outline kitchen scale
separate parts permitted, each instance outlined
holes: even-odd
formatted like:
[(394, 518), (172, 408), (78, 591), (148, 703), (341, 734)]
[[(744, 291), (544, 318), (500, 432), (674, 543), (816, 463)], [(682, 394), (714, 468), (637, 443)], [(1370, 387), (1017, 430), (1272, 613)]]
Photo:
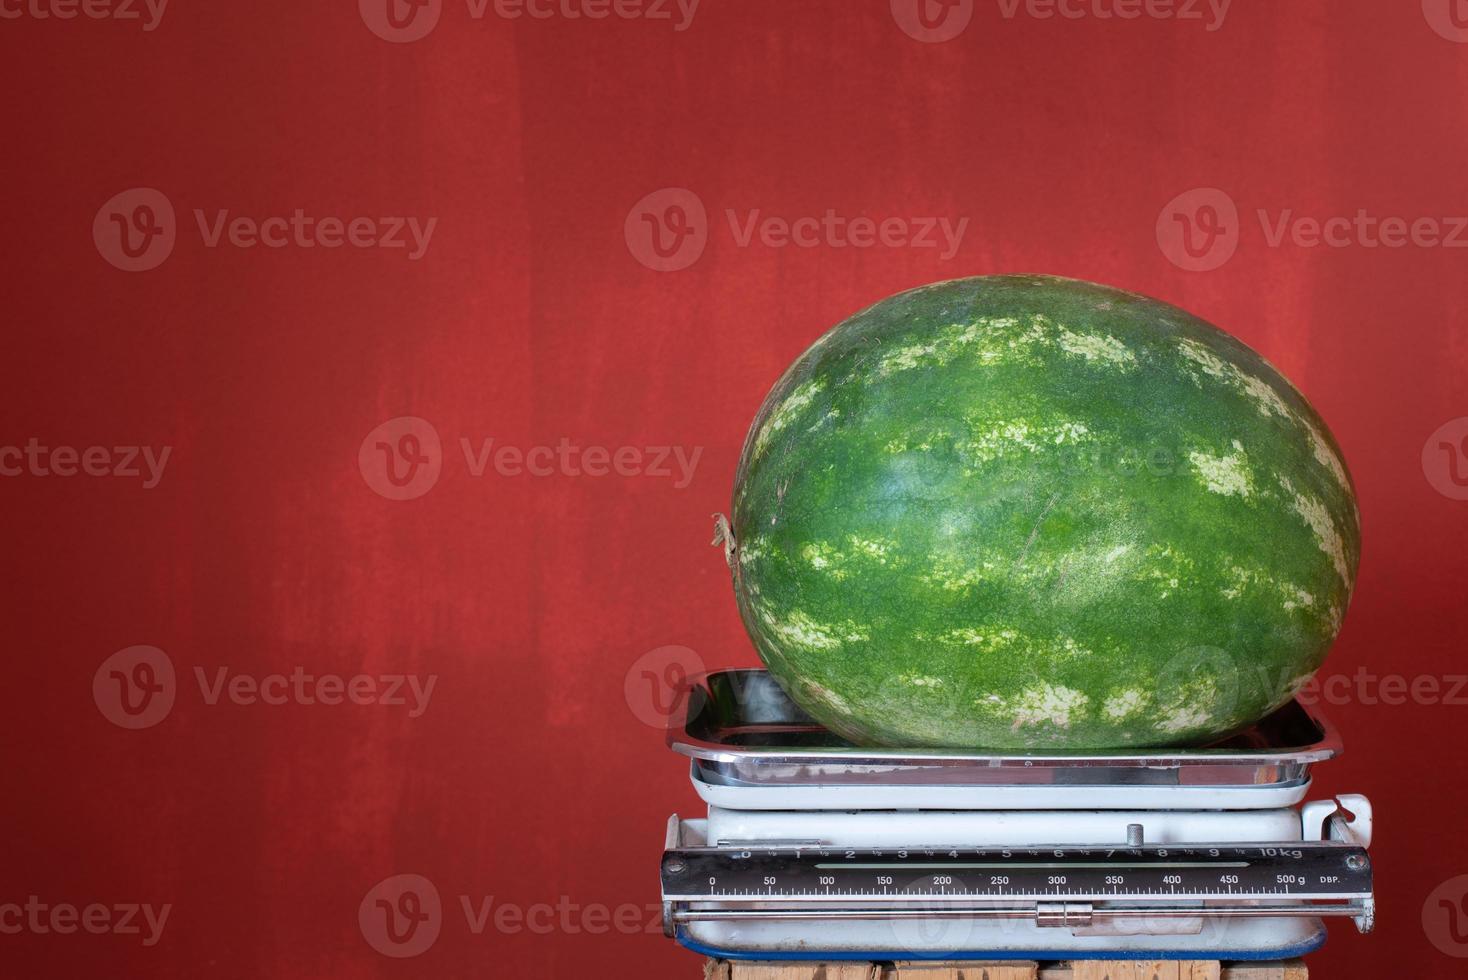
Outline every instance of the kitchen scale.
[(670, 748), (690, 759), (693, 786), (708, 806), (706, 818), (670, 817), (661, 868), (664, 931), (694, 951), (725, 959), (911, 960), (916, 959), (1286, 959), (1306, 954), (1325, 942), (1324, 918), (1349, 917), (1363, 934), (1372, 929), (1371, 804), (1361, 795), (1305, 803), (1312, 766), (1340, 754), (1340, 739), (1327, 723), (1294, 701), (1238, 736), (1203, 749), (983, 755), (967, 750), (858, 748), (826, 731), (794, 704), (764, 670), (725, 670), (690, 680), (667, 732)]

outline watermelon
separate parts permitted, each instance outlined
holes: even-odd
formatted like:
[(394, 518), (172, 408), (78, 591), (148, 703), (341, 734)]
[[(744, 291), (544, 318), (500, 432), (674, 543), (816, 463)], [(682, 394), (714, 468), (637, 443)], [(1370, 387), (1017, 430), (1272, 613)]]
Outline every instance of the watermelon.
[(740, 455), (730, 517), (719, 522), (742, 621), (767, 668), (798, 705), (831, 730), (859, 745), (1061, 750), (1197, 745), (1239, 731), (1289, 700), (1318, 668), (1342, 625), (1360, 557), (1359, 518), (1351, 479), (1333, 436), (1302, 394), (1262, 357), (1237, 339), (1176, 307), (1116, 288), (1047, 276), (996, 276), (942, 282), (889, 297), (829, 330), (789, 367), (759, 408)]

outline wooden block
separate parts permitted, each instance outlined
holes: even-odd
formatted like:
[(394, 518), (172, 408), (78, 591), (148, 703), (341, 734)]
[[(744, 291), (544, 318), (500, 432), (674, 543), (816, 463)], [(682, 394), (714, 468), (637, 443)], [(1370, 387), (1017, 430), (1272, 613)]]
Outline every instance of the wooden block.
[(912, 961), (895, 963), (892, 971), (883, 980), (1035, 980), (1039, 975), (1038, 963), (1031, 961), (959, 962)]
[(1302, 961), (1295, 960), (1287, 962), (1274, 962), (1242, 963), (1224, 966), (1222, 973), (1222, 980), (1308, 980), (1308, 969)]
[(1179, 969), (1177, 976), (1179, 980), (1220, 980), (1223, 974), (1222, 965), (1216, 961), (1182, 961), (1176, 964)]
[(875, 963), (747, 962), (734, 962), (727, 965), (729, 969), (728, 980), (882, 980), (882, 967)]
[(1223, 965), (1216, 961), (1075, 961), (1070, 963), (1047, 965), (1040, 972), (1041, 980), (1150, 980), (1308, 980), (1308, 971), (1301, 961)]
[(1139, 980), (1143, 976), (1138, 964), (1131, 961), (1077, 961), (1072, 963), (1072, 980)]
[[(1070, 980), (1219, 980), (1223, 976), (1220, 964), (1215, 961), (1076, 961), (1070, 964)], [(1262, 974), (1258, 980), (1267, 980)], [(1256, 980), (1251, 976), (1246, 980)]]
[(1221, 964), (1216, 961), (1137, 961), (1134, 965), (1136, 980), (1221, 980)]

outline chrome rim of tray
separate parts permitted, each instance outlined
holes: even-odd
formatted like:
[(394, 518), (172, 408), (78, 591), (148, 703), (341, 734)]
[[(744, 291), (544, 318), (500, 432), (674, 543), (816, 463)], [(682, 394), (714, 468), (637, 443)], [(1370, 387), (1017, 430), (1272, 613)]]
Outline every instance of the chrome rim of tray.
[(671, 749), (692, 759), (702, 780), (729, 785), (799, 785), (1020, 786), (1032, 785), (1283, 786), (1304, 783), (1312, 766), (1341, 754), (1341, 742), (1333, 726), (1295, 700), (1249, 729), (1215, 745), (1201, 748), (1095, 752), (979, 753), (962, 749), (865, 748), (851, 745), (820, 726), (790, 700), (765, 670), (731, 669), (690, 678), (681, 701), (686, 711), (671, 718), (666, 738)]

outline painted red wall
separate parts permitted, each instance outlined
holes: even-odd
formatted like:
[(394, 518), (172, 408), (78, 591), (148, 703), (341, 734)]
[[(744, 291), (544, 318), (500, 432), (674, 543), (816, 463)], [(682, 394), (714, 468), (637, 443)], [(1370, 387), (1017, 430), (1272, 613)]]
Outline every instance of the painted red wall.
[[(1327, 672), (1436, 679), (1441, 693), (1393, 705), (1360, 684), (1328, 709), (1349, 742), (1320, 789), (1369, 793), (1378, 805), (1380, 930), (1367, 938), (1341, 927), (1313, 963), (1320, 976), (1455, 976), (1467, 951), (1437, 903), (1468, 892), (1463, 756), (1468, 506), (1445, 449), (1468, 431), (1468, 382), (1468, 191), (1468, 6), (1458, 0), (1376, 4), (1239, 2), (1228, 8), (1070, 0), (1067, 17), (1011, 0), (962, 0), (926, 35), (907, 0), (703, 0), (693, 16), (569, 18), (598, 0), (540, 0), (550, 18), (474, 16), (469, 0), (398, 1), (398, 30), (380, 1), (170, 3), (159, 20), (40, 17), (52, 0), (0, 0), (0, 79), (4, 84), (4, 350), (0, 447), (64, 448), (59, 457), (3, 457), (6, 687), (0, 903), (73, 905), (105, 934), (0, 933), (0, 973), (19, 976), (697, 976), (697, 959), (644, 929), (666, 815), (697, 809), (681, 762), (664, 749), (640, 670), (688, 647), (707, 665), (752, 665), (708, 516), (726, 508), (738, 447), (757, 404), (784, 366), (830, 323), (891, 292), (940, 278), (1037, 270), (1113, 283), (1175, 302), (1240, 335), (1311, 396), (1344, 448), (1360, 492), (1366, 546), (1356, 598)], [(958, 247), (742, 244), (728, 223), (759, 216), (896, 219), (888, 238), (937, 217), (969, 221)], [(357, 921), (381, 880), (411, 872), (431, 879), (444, 905), (437, 941), (412, 960), (381, 956)], [(288, 217), (368, 218), (355, 237), (393, 236), (389, 217), (437, 218), (427, 249), (341, 246), (295, 244), (286, 225), (285, 247), (242, 247), (218, 219)], [(307, 674), (436, 677), (427, 705), (315, 703), (266, 678)], [(1409, 244), (1373, 247), (1337, 222), (1335, 244), (1310, 247), (1308, 225), (1271, 242), (1279, 218), (1354, 217), (1420, 222)], [(472, 474), (459, 447), (491, 439), (532, 455), (543, 475)], [(127, 715), (113, 673), (138, 681), (136, 645), (152, 646), (157, 717)], [(127, 469), (123, 445), (171, 451), (159, 477), (64, 475), (94, 445), (93, 471)], [(695, 234), (660, 272), (642, 214), (674, 219), (680, 203)], [(459, 897), (555, 912), (474, 934)], [(160, 940), (114, 931), (126, 903), (171, 906)], [(401, 490), (388, 480), (376, 442), (413, 451), (429, 460)], [(660, 475), (652, 446), (700, 452), (690, 479)], [(277, 706), (217, 687), (220, 667), (284, 696)], [(428, 428), (374, 429), (403, 415), (427, 420)], [(1189, 253), (1174, 213), (1195, 222)], [(119, 220), (141, 254), (124, 254)]]

